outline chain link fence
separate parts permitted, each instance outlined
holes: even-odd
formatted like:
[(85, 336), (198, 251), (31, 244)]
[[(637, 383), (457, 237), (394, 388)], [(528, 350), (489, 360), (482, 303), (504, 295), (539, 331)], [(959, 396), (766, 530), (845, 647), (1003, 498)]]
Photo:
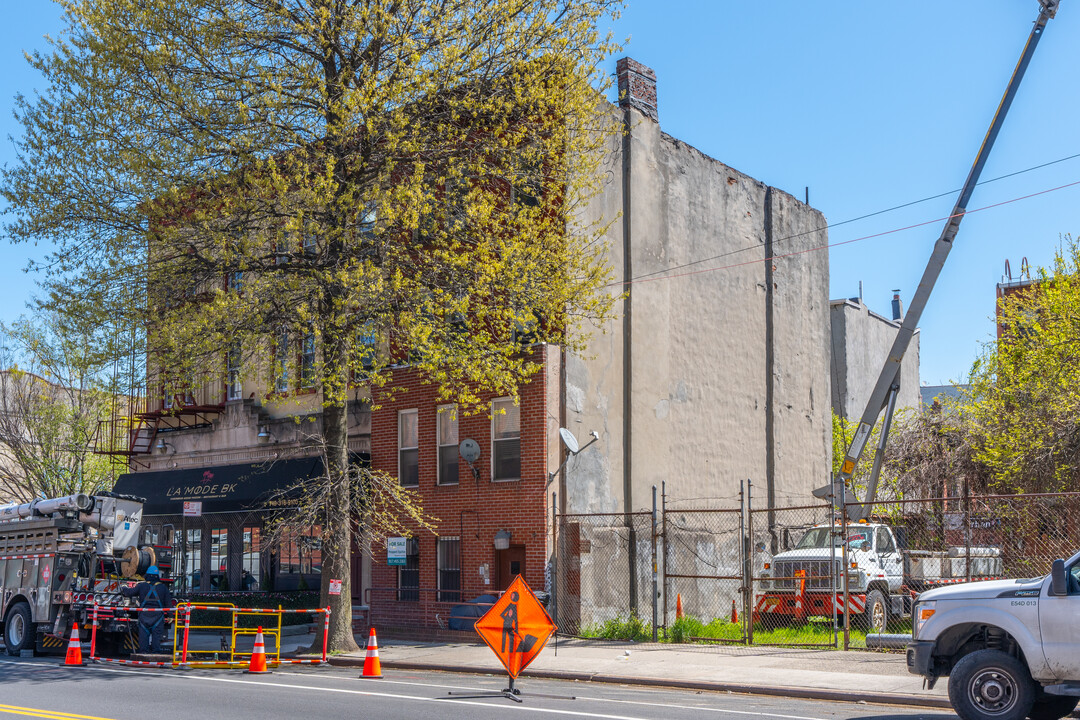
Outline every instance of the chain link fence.
[(561, 633), (569, 635), (615, 636), (628, 631), (633, 635), (652, 634), (648, 623), (653, 611), (653, 570), (656, 557), (652, 513), (641, 512), (585, 515), (559, 515), (557, 519), (557, 570), (553, 580), (555, 621)]
[(798, 507), (762, 508), (746, 492), (727, 508), (676, 507), (663, 498), (657, 512), (558, 515), (553, 583), (555, 620), (564, 634), (625, 639), (812, 647), (865, 648), (867, 633), (910, 633), (910, 611), (918, 593), (954, 583), (996, 579), (1025, 579), (1047, 574), (1054, 559), (1071, 557), (1080, 547), (1080, 493), (965, 496), (895, 500), (875, 503), (869, 513), (859, 503), (848, 503), (845, 514), (824, 503)]
[(663, 628), (672, 630), (677, 639), (695, 640), (705, 638), (722, 642), (744, 642), (746, 628), (742, 619), (745, 600), (745, 516), (741, 509), (718, 510), (704, 509), (674, 509), (665, 506), (661, 525), (663, 582), (662, 605)]

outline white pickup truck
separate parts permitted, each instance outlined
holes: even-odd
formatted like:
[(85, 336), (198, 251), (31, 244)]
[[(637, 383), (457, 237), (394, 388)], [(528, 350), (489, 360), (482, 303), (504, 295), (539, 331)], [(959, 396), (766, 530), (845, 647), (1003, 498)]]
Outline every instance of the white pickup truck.
[(979, 582), (932, 590), (919, 595), (913, 611), (913, 637), (907, 648), (908, 671), (923, 676), (931, 688), (940, 676), (949, 676), (949, 698), (954, 709), (963, 720), (1056, 720), (1070, 714), (1080, 701), (1080, 552), (1067, 561), (1055, 560), (1049, 576), (1025, 580)]

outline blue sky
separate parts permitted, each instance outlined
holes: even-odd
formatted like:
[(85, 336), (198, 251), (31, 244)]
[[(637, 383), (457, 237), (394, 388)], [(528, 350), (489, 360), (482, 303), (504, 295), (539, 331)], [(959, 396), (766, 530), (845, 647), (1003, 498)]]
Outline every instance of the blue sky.
[[(618, 38), (630, 38), (624, 52), (657, 71), (660, 121), (664, 130), (726, 164), (801, 198), (808, 186), (810, 202), (831, 221), (830, 243), (853, 241), (830, 249), (830, 297), (857, 296), (861, 280), (869, 307), (886, 314), (895, 288), (908, 303), (943, 223), (937, 222), (864, 240), (858, 239), (942, 218), (950, 212), (956, 193), (856, 222), (837, 223), (960, 188), (1038, 11), (1037, 0), (974, 0), (850, 3), (795, 0), (632, 0), (613, 29)], [(1080, 200), (1080, 185), (1005, 204), (1001, 203), (1080, 181), (1080, 157), (978, 187), (968, 209), (999, 205), (965, 217), (956, 244), (921, 321), (921, 376), (924, 383), (938, 384), (965, 377), (982, 343), (993, 337), (994, 292), (1009, 259), (1015, 275), (1024, 256), (1034, 266), (1049, 264), (1063, 234), (1080, 232), (1073, 209)], [(985, 170), (986, 180), (1080, 154), (1080, 80), (1072, 47), (1080, 32), (1080, 5), (1066, 3), (1050, 23)], [(19, 131), (9, 112), (16, 92), (31, 92), (39, 83), (22, 58), (22, 50), (44, 47), (43, 35), (61, 30), (60, 10), (49, 0), (28, 0), (8, 8), (0, 32), (0, 125), (0, 162), (11, 162), (14, 150), (6, 137)], [(0, 245), (0, 321), (17, 318), (34, 289), (33, 280), (20, 270), (41, 249)]]

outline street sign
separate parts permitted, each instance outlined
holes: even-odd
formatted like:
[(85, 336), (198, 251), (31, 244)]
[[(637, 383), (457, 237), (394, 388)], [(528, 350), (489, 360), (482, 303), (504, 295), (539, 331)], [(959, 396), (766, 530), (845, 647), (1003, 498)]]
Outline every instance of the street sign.
[(530, 588), (519, 574), (502, 596), (475, 624), (478, 634), (499, 658), (511, 678), (516, 678), (542, 650), (548, 638), (557, 628)]
[(340, 595), (342, 590), (342, 580), (335, 579), (331, 579), (329, 584), (329, 588), (328, 595)]
[(200, 517), (202, 514), (202, 501), (183, 501), (183, 517)]
[(387, 540), (387, 564), (390, 566), (406, 566), (406, 556), (407, 538), (403, 537), (389, 537)]

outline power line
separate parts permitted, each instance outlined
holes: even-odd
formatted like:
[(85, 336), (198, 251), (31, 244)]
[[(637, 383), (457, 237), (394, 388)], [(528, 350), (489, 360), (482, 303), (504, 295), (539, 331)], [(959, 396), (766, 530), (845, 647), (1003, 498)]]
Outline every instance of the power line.
[[(774, 246), (786, 241), (881, 215), (958, 193), (961, 189), (955, 189), (930, 196), (827, 225), (780, 238), (774, 241)], [(747, 246), (705, 258), (636, 276), (629, 281), (609, 284), (608, 287), (619, 285), (627, 285), (649, 278), (718, 259), (755, 249), (761, 246)], [(976, 185), (983, 185), (1013, 177), (1074, 159), (1080, 158), (1080, 153), (1075, 154), (982, 181)], [(920, 223), (909, 227), (920, 227)]]
[[(609, 283), (606, 287), (626, 286), (642, 283), (673, 279), (761, 263), (766, 261), (799, 255), (822, 250), (897, 233), (916, 228), (939, 223), (958, 217), (999, 207), (1064, 189), (1080, 185), (1080, 180), (1066, 184), (959, 213), (955, 215), (951, 215), (834, 243), (829, 243), (800, 250), (774, 255), (769, 258), (763, 258), (676, 274), (651, 277), (659, 273), (640, 276), (627, 281)], [(741, 251), (737, 250), (722, 255), (673, 268), (677, 269), (719, 258)], [(799, 233), (803, 235), (825, 229), (821, 229)], [(784, 239), (798, 237), (794, 235)]]

